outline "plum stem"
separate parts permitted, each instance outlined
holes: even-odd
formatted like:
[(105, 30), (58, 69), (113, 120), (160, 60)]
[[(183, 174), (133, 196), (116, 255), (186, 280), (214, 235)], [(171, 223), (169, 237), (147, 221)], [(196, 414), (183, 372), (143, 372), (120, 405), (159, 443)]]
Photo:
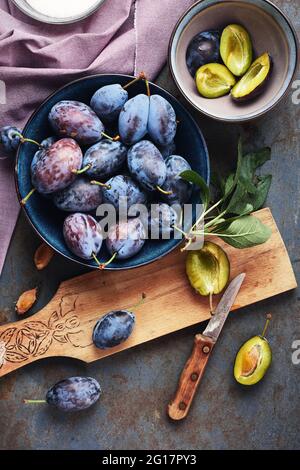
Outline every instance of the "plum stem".
[(127, 309), (131, 311), (136, 309), (142, 305), (145, 302), (146, 296), (143, 292), (141, 299), (137, 303), (132, 306), (128, 307)]
[(45, 400), (32, 400), (24, 399), (23, 402), (25, 404), (45, 404), (48, 402)]
[(102, 186), (100, 187), (105, 187), (107, 189), (111, 189), (111, 185), (110, 185), (103, 183), (100, 182), (95, 180), (90, 181), (90, 184), (95, 185)]
[(268, 328), (270, 321), (272, 317), (272, 315), (271, 314), (267, 314), (267, 315), (266, 319), (267, 318), (263, 331), (261, 336), (264, 337), (265, 337), (266, 332)]
[(21, 201), (21, 205), (24, 206), (25, 206), (28, 201), (32, 195), (36, 190), (36, 188), (33, 188)]
[(150, 97), (151, 95), (150, 87), (149, 82), (146, 78), (145, 81), (145, 83), (147, 92), (147, 96)]
[(89, 170), (92, 166), (91, 164), (87, 164), (86, 166), (79, 170), (73, 169), (72, 172), (73, 174), (80, 175), (84, 173)]
[(114, 142), (118, 141), (120, 140), (120, 136), (118, 135), (114, 136), (116, 137), (111, 137), (111, 136), (103, 132), (102, 131), (101, 135), (109, 140), (113, 141)]
[(172, 191), (167, 191), (163, 190), (160, 186), (156, 185), (156, 189), (160, 192), (165, 195), (171, 195), (172, 193)]
[(140, 72), (139, 75), (132, 80), (130, 82), (123, 86), (124, 91), (125, 90), (131, 86), (138, 81), (143, 80), (141, 79), (146, 79), (146, 76), (144, 72)]
[(19, 137), (20, 138), (20, 142), (23, 143), (27, 142), (30, 143), (37, 145), (40, 149), (42, 149), (44, 148), (41, 144), (36, 141), (32, 139), (26, 138), (20, 133), (16, 131), (14, 135)]
[(100, 269), (100, 267), (101, 264), (97, 257), (95, 253), (93, 251), (92, 256), (93, 258), (98, 265)]
[(210, 292), (209, 297), (210, 313), (212, 315), (214, 315), (213, 300), (213, 294), (214, 293)]
[(99, 269), (103, 270), (114, 261), (117, 256), (118, 253), (116, 252), (114, 252), (110, 259), (104, 263), (99, 263)]

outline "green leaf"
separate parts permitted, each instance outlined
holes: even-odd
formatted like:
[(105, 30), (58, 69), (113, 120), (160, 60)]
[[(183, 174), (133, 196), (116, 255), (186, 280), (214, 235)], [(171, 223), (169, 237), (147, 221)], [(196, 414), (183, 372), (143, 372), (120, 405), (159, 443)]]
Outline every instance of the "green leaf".
[(237, 187), (227, 207), (227, 213), (238, 214), (243, 214), (258, 210), (263, 206), (267, 198), (272, 180), (272, 175), (266, 175), (268, 176), (259, 177), (255, 186), (255, 192), (249, 193), (243, 184), (238, 183)]
[(271, 184), (272, 180), (272, 175), (267, 175), (258, 178), (258, 182), (256, 186), (256, 192), (253, 197), (252, 200), (253, 209), (254, 211), (260, 209), (264, 204), (267, 198)]
[(235, 183), (235, 176), (232, 172), (227, 178), (225, 182), (224, 191), (224, 196), (226, 196), (230, 194), (234, 187)]
[(238, 180), (245, 188), (249, 193), (256, 194), (256, 186), (254, 181), (255, 175), (256, 170), (263, 165), (266, 161), (270, 160), (271, 156), (271, 148), (264, 148), (260, 150), (255, 152), (253, 152), (248, 154), (243, 157), (241, 162)]
[[(226, 208), (227, 213), (236, 214), (244, 214), (261, 208), (265, 202), (270, 188), (272, 178), (270, 175), (258, 177), (255, 174), (257, 168), (263, 165), (266, 161), (270, 159), (271, 153), (270, 148), (264, 148), (258, 151), (250, 153), (241, 158), (241, 142), (239, 142), (239, 151), (237, 172), (234, 178), (230, 174), (227, 180), (227, 191), (230, 193), (235, 182), (236, 186), (232, 196)], [(225, 208), (223, 204), (223, 210)]]
[(210, 201), (210, 190), (204, 179), (196, 172), (192, 170), (186, 170), (179, 175), (182, 179), (186, 181), (194, 184), (199, 187), (200, 191), (201, 197), (202, 202), (205, 207), (205, 210), (208, 206)]
[(255, 217), (251, 215), (245, 215), (231, 222), (226, 226), (221, 227), (217, 227), (217, 233), (221, 235), (223, 240), (230, 245), (236, 248), (242, 249), (252, 247), (266, 242), (270, 237), (272, 232), (270, 228), (263, 224), (260, 220)]

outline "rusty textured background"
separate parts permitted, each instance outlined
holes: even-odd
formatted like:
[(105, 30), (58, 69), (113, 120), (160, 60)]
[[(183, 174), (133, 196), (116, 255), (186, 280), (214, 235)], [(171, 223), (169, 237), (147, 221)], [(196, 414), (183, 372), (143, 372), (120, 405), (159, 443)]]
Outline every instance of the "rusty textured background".
[[(26, 367), (0, 380), (0, 449), (7, 449), (256, 449), (269, 448), (294, 449), (300, 447), (300, 414), (299, 391), (300, 365), (293, 365), (291, 359), (293, 341), (300, 338), (300, 291), (294, 291), (234, 313), (228, 321), (212, 358), (188, 419), (184, 422), (175, 424), (167, 419), (165, 410), (169, 399), (173, 395), (179, 375), (192, 347), (193, 335), (204, 327), (188, 329), (96, 363), (90, 366), (69, 359), (45, 360)], [(298, 280), (300, 272), (299, 205), (300, 185), (299, 156), (300, 106), (292, 104), (292, 91), (273, 113), (253, 123), (241, 126), (220, 124), (191, 111), (198, 121), (207, 141), (213, 165), (230, 167), (235, 164), (237, 136), (241, 131), (249, 147), (272, 146), (273, 152), (272, 161), (265, 166), (264, 172), (272, 172), (274, 179), (268, 201), (287, 246)], [(40, 297), (32, 312), (37, 312), (52, 296), (61, 281), (84, 271), (58, 256), (44, 272), (38, 274), (33, 265), (33, 254), (39, 242), (22, 215), (18, 223), (0, 282), (0, 323), (16, 320), (14, 304), (20, 293), (29, 288), (40, 286)], [(100, 381), (104, 392), (101, 400), (97, 406), (80, 415), (61, 415), (46, 406), (29, 407), (22, 404), (22, 398), (41, 398), (52, 384), (69, 375), (92, 375)], [(232, 375), (233, 360), (238, 349), (245, 340), (261, 331), (265, 314), (270, 311), (274, 314), (269, 334), (274, 356), (272, 366), (264, 381), (252, 388), (244, 389), (236, 384)], [(293, 21), (299, 34), (300, 18), (299, 0), (274, 0)], [(178, 95), (166, 68), (156, 82)]]

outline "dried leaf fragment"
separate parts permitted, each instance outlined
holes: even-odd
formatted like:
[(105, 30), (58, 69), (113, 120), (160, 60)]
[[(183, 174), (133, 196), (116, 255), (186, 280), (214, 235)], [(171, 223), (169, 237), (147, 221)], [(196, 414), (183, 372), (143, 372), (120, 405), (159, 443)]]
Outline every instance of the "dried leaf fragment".
[(15, 311), (20, 315), (22, 315), (28, 312), (35, 302), (37, 298), (37, 288), (34, 288), (23, 293), (19, 298), (16, 304)]
[(42, 243), (37, 249), (34, 256), (34, 261), (35, 265), (38, 270), (42, 270), (46, 267), (47, 267), (51, 260), (54, 254), (54, 250), (48, 245), (46, 243)]

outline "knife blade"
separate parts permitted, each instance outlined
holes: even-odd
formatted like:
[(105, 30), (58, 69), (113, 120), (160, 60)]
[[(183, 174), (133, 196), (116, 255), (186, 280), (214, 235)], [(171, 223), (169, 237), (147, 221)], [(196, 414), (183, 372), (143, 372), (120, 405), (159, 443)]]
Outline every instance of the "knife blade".
[(221, 332), (225, 322), (235, 301), (236, 297), (245, 278), (245, 273), (242, 273), (232, 280), (222, 297), (217, 307), (214, 312), (214, 314), (208, 324), (206, 328), (203, 332), (203, 336), (207, 336), (211, 338), (215, 344)]
[(176, 420), (180, 420), (186, 417), (188, 413), (197, 389), (204, 372), (213, 348), (221, 332), (227, 318), (245, 278), (245, 273), (242, 273), (232, 280), (222, 297), (216, 309), (214, 314), (203, 333), (195, 336), (194, 343), (194, 347), (192, 353), (185, 366), (181, 375), (175, 397), (168, 405), (168, 414), (171, 419)]

